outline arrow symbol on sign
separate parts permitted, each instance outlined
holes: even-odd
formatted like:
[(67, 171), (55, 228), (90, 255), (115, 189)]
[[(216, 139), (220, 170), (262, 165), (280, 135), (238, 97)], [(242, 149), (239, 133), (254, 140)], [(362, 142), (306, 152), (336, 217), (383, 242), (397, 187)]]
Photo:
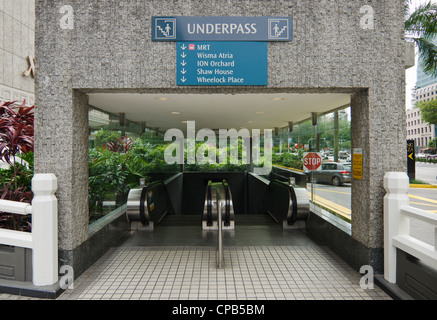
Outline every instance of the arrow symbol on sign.
[(186, 82), (186, 78), (184, 77), (182, 77), (181, 80), (183, 83)]
[(184, 58), (187, 56), (184, 51), (182, 55), (181, 53), (181, 57)]
[(182, 50), (185, 50), (187, 48), (184, 43), (181, 47)]
[(187, 71), (183, 68), (181, 71), (182, 74), (185, 74)]
[(181, 63), (182, 66), (185, 66), (187, 63), (183, 60)]

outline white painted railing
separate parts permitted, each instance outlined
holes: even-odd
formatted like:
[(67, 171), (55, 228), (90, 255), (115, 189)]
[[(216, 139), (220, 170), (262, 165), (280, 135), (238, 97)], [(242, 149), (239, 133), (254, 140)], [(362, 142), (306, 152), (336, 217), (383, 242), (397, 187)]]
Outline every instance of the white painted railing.
[[(396, 283), (396, 247), (419, 259), (437, 268), (437, 214), (409, 206), (409, 199), (407, 194), (409, 187), (409, 178), (406, 173), (394, 172), (387, 172), (384, 178), (384, 187), (387, 193), (384, 199), (384, 276), (386, 280), (392, 283)], [(417, 219), (433, 225), (435, 229), (434, 240), (434, 245), (430, 245), (411, 236), (409, 225), (410, 219)]]
[(33, 272), (32, 277), (33, 284), (37, 286), (45, 286), (55, 284), (58, 280), (58, 231), (57, 200), (54, 194), (57, 188), (57, 180), (54, 174), (36, 174), (32, 180), (32, 189), (34, 197), (31, 205), (23, 203), (4, 200), (0, 200), (0, 211), (23, 215), (32, 214), (32, 233), (0, 229), (0, 244), (20, 247), (32, 249), (32, 268)]

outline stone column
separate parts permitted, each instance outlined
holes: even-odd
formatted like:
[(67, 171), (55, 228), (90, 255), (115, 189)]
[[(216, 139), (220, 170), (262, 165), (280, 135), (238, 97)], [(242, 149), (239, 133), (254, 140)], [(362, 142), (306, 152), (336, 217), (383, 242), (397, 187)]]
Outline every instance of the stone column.
[(36, 20), (36, 63), (35, 142), (35, 173), (54, 173), (58, 180), (58, 188), (56, 195), (58, 202), (58, 229), (60, 266), (65, 265), (71, 265), (75, 270), (75, 274), (81, 274), (76, 269), (82, 264), (74, 254), (74, 250), (80, 246), (88, 237), (89, 214), (88, 209), (88, 101), (86, 95), (72, 89), (72, 64), (74, 30), (62, 29), (59, 23), (62, 16), (59, 12), (61, 5), (47, 5), (43, 2), (37, 1), (36, 10), (36, 15), (46, 19)]
[(383, 186), (383, 179), (386, 172), (393, 171), (406, 172), (406, 159), (404, 127), (395, 127), (391, 124), (403, 123), (405, 116), (402, 112), (393, 112), (390, 103), (397, 104), (402, 103), (403, 98), (396, 94), (405, 92), (396, 88), (397, 84), (386, 88), (387, 92), (395, 92), (394, 96), (383, 95), (381, 90), (369, 89), (363, 90), (353, 95), (351, 101), (352, 129), (351, 127), (352, 148), (363, 148), (363, 180), (352, 179), (352, 237), (363, 246), (361, 252), (356, 252), (357, 260), (373, 266), (377, 272), (382, 272), (383, 268), (384, 225), (383, 218), (383, 200), (385, 193)]

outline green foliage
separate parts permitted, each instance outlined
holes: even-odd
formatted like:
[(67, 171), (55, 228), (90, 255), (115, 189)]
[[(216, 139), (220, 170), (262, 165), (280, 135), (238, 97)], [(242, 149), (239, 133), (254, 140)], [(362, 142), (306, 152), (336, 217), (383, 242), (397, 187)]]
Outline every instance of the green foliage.
[[(34, 159), (34, 153), (30, 151), (26, 154), (22, 154), (16, 155), (25, 162), (16, 161), (7, 169), (0, 169), (0, 175), (2, 184), (5, 185), (10, 184), (10, 191), (14, 191), (20, 189), (22, 192), (29, 193), (31, 192), (31, 182), (33, 177), (34, 171), (33, 167)], [(31, 195), (28, 196), (30, 197), (29, 202), (31, 199)]]
[(119, 195), (127, 194), (129, 189), (126, 183), (128, 172), (123, 165), (125, 155), (107, 150), (102, 149), (93, 149), (89, 151), (89, 188), (90, 210), (102, 209), (102, 202), (106, 199), (108, 195), (112, 195), (115, 199)]
[(416, 162), (420, 162), (433, 163), (437, 163), (437, 159), (433, 158), (416, 158)]
[(437, 146), (437, 138), (435, 138), (431, 140), (428, 142), (428, 147), (432, 148), (436, 148)]
[(302, 157), (298, 155), (289, 153), (284, 153), (282, 154), (274, 154), (272, 158), (272, 163), (274, 164), (283, 166), (291, 168), (303, 170), (303, 166)]
[(410, 179), (410, 184), (418, 184), (429, 185), (429, 183), (427, 183), (421, 180)]
[(144, 136), (133, 141), (130, 148), (126, 153), (125, 166), (132, 178), (137, 183), (139, 178), (147, 177), (151, 173), (155, 173), (173, 171), (178, 171), (179, 169), (177, 165), (168, 165), (164, 159), (164, 153), (167, 145), (158, 145), (152, 144), (147, 140), (147, 136)]
[[(208, 156), (208, 153), (212, 153), (215, 157), (216, 160), (215, 163), (211, 163), (208, 161), (204, 161), (204, 163), (199, 163), (197, 160), (195, 164), (189, 164), (188, 165), (186, 147), (184, 156), (185, 158), (185, 162), (184, 171), (202, 171), (206, 172), (217, 171), (226, 171), (230, 172), (237, 171), (242, 171), (246, 170), (246, 162), (245, 160), (246, 154), (243, 150), (243, 145), (242, 140), (243, 139), (239, 138), (237, 147), (230, 144), (227, 145), (226, 150), (222, 150), (218, 147), (220, 142), (216, 141), (216, 146), (210, 146), (205, 149), (204, 156), (206, 160)], [(195, 144), (195, 155), (197, 155), (199, 148), (204, 146), (204, 142), (199, 142)], [(220, 163), (220, 154), (226, 152), (226, 163)], [(238, 163), (232, 163), (231, 156), (234, 151), (237, 155)]]
[(95, 147), (98, 148), (102, 147), (109, 143), (117, 143), (117, 141), (120, 137), (120, 133), (116, 131), (112, 131), (105, 129), (101, 129), (95, 133)]
[(407, 0), (405, 3), (405, 30), (407, 38), (410, 38), (418, 47), (420, 59), (420, 65), (427, 74), (433, 75), (437, 75), (437, 47), (431, 40), (437, 36), (437, 4), (430, 2), (420, 5), (413, 13), (409, 14), (409, 12), (411, 1)]
[(423, 122), (426, 122), (430, 124), (437, 124), (437, 99), (432, 99), (434, 100), (425, 101), (417, 103), (416, 106), (420, 109), (421, 113), (421, 117)]
[[(132, 140), (129, 144), (129, 148), (110, 148), (104, 147), (89, 149), (89, 189), (90, 211), (90, 219), (96, 219), (103, 215), (103, 201), (115, 201), (119, 205), (126, 202), (129, 189), (138, 187), (140, 178), (145, 178), (148, 183), (153, 181), (151, 174), (178, 170), (178, 166), (171, 166), (167, 165), (164, 159), (164, 155), (165, 145), (155, 145), (148, 142), (146, 136)], [(104, 135), (107, 137), (112, 137), (112, 135)]]

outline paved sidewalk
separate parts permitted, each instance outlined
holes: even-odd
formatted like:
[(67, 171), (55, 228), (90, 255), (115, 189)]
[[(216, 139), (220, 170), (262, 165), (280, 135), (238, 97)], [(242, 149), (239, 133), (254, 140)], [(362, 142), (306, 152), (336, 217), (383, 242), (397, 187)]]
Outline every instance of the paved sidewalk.
[(361, 290), (359, 283), (361, 276), (327, 248), (315, 246), (268, 246), (260, 247), (243, 246), (227, 248), (224, 252), (225, 265), (224, 269), (216, 269), (216, 251), (209, 247), (199, 246), (185, 247), (121, 247), (112, 249), (74, 282), (74, 289), (65, 291), (58, 300), (159, 300), (205, 300), (209, 299), (230, 300), (316, 300), (320, 299), (337, 300), (392, 300), (377, 286), (372, 289)]

